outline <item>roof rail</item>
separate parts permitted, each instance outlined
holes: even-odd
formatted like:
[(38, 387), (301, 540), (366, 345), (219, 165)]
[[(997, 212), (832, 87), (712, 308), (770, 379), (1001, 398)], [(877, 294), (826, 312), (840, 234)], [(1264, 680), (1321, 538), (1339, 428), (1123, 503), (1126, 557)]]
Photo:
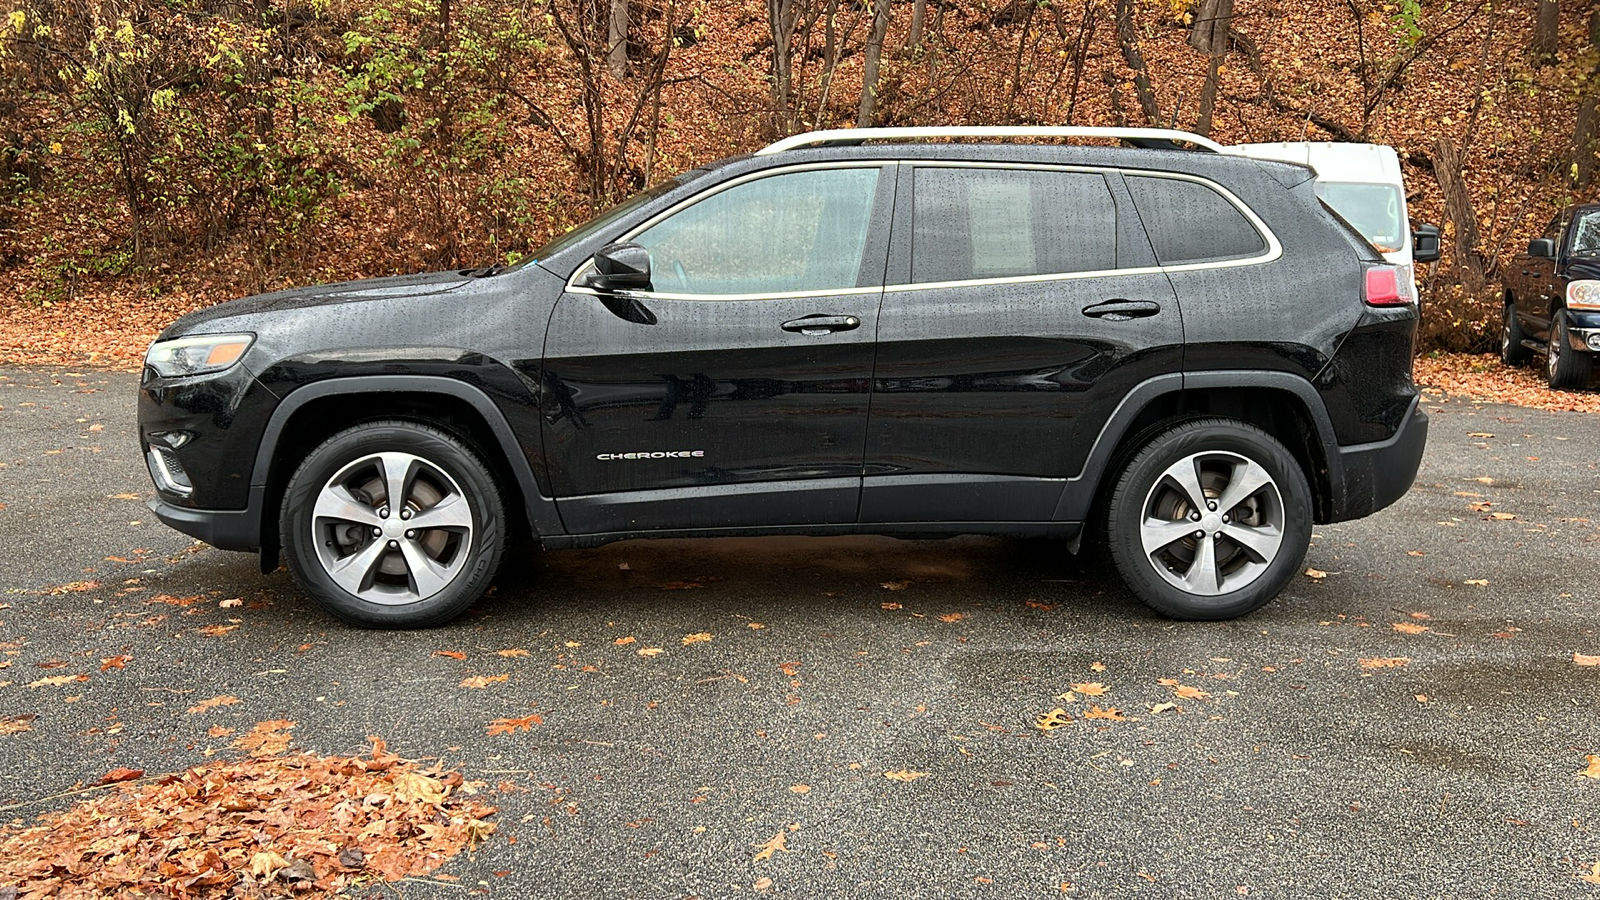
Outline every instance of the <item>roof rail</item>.
[(1205, 151), (1222, 152), (1222, 146), (1204, 136), (1179, 130), (1155, 128), (1108, 128), (1065, 126), (936, 126), (932, 127), (896, 127), (824, 130), (798, 134), (778, 141), (758, 151), (756, 155), (769, 155), (800, 148), (856, 145), (875, 140), (923, 140), (949, 138), (1114, 138), (1134, 146), (1150, 149), (1183, 149), (1183, 143)]

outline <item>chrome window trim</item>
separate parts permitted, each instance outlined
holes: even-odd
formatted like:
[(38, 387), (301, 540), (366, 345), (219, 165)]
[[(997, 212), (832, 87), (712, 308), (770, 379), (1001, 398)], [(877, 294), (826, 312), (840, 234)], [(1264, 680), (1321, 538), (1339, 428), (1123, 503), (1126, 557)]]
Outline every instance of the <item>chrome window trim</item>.
[(1268, 248), (1258, 255), (1217, 261), (1091, 271), (1003, 277), (927, 283), (905, 283), (885, 286), (884, 292), (904, 292), (962, 287), (1045, 283), (1078, 279), (1200, 271), (1270, 263), (1282, 257), (1282, 244), (1267, 224), (1234, 194), (1220, 184), (1202, 177), (1150, 170), (1040, 164), (1017, 164), (989, 162), (936, 161), (906, 161), (901, 164), (918, 168), (986, 168), (1052, 170), (1105, 174), (1115, 172), (1125, 177), (1157, 177), (1199, 183), (1219, 193), (1242, 214), (1265, 240)]
[[(854, 160), (849, 161), (819, 162), (763, 169), (740, 176), (686, 199), (659, 213), (619, 237), (611, 243), (627, 242), (672, 215), (731, 188), (767, 177), (816, 170), (843, 169), (883, 169), (902, 165), (898, 160)], [(686, 294), (663, 292), (631, 292), (638, 296), (647, 298), (705, 301), (726, 301), (823, 297), (881, 292), (881, 286), (795, 292), (742, 294)], [(599, 292), (580, 283), (594, 267), (593, 256), (578, 267), (566, 283), (565, 292), (600, 296)]]

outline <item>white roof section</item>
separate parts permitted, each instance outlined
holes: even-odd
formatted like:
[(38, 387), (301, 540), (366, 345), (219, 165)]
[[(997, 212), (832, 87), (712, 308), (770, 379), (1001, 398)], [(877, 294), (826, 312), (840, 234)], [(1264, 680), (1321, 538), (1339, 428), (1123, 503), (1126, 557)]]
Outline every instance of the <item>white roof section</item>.
[(1295, 163), (1311, 167), (1321, 181), (1336, 182), (1375, 183), (1403, 186), (1402, 172), (1398, 156), (1393, 147), (1379, 144), (1317, 141), (1301, 141), (1231, 145), (1221, 149), (1224, 153), (1260, 159)]
[(845, 144), (858, 144), (870, 141), (923, 141), (939, 139), (979, 138), (983, 139), (1066, 138), (1107, 138), (1120, 140), (1139, 146), (1148, 144), (1187, 143), (1205, 151), (1224, 152), (1223, 146), (1198, 134), (1172, 129), (1148, 128), (1105, 128), (1066, 126), (1031, 127), (1025, 126), (937, 126), (933, 127), (899, 127), (821, 130), (788, 137), (757, 151), (756, 155), (769, 155), (800, 148)]

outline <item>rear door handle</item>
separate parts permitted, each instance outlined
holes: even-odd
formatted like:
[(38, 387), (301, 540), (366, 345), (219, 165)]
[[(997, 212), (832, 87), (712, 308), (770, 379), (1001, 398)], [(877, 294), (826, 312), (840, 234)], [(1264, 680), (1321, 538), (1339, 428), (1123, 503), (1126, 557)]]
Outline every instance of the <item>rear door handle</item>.
[(1082, 311), (1085, 316), (1105, 319), (1109, 321), (1122, 321), (1156, 315), (1162, 310), (1160, 304), (1153, 301), (1114, 299), (1085, 307)]
[(818, 314), (804, 317), (782, 323), (780, 327), (786, 331), (807, 335), (823, 335), (836, 332), (853, 330), (860, 326), (861, 322), (859, 318), (854, 316), (826, 315)]

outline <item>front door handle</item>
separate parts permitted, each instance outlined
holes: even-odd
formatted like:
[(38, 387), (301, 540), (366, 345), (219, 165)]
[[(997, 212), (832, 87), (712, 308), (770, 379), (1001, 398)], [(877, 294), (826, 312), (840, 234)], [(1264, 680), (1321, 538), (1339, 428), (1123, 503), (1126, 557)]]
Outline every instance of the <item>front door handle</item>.
[(1105, 319), (1109, 321), (1121, 321), (1152, 316), (1158, 314), (1161, 310), (1160, 304), (1153, 301), (1114, 299), (1085, 307), (1082, 311), (1085, 316)]
[(807, 335), (823, 335), (836, 332), (853, 330), (860, 326), (861, 322), (859, 318), (854, 316), (826, 315), (819, 314), (804, 317), (782, 323), (780, 327), (786, 331)]

